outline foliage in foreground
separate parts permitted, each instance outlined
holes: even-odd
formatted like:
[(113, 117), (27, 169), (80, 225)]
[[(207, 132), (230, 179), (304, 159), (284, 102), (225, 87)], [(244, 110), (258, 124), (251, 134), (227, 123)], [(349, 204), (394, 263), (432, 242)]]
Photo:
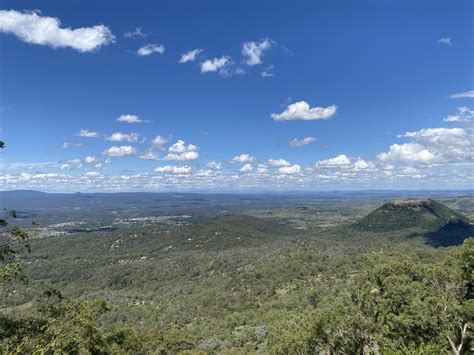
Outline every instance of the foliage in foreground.
[(472, 328), (474, 309), (473, 291), (474, 241), (472, 237), (454, 254), (439, 262), (427, 263), (410, 256), (400, 255), (368, 254), (364, 255), (364, 269), (348, 283), (325, 295), (314, 294), (309, 299), (304, 311), (282, 313), (279, 319), (268, 325), (268, 333), (263, 332), (264, 348), (248, 343), (248, 335), (240, 345), (235, 340), (227, 343), (218, 339), (201, 341), (184, 328), (170, 325), (146, 334), (139, 333), (132, 327), (122, 327), (107, 331), (102, 326), (101, 320), (112, 307), (103, 301), (72, 302), (64, 300), (59, 292), (49, 291), (42, 303), (41, 311), (22, 319), (13, 319), (3, 315), (0, 319), (1, 352), (6, 353), (148, 353), (176, 353), (197, 350), (201, 352), (212, 352), (219, 348), (226, 348), (231, 354), (240, 351), (253, 352), (259, 350), (279, 354), (348, 353), (390, 353), (423, 354), (442, 353), (450, 350), (454, 353), (468, 353), (473, 347)]
[(449, 349), (456, 353), (472, 351), (473, 342), (472, 333), (472, 325), (474, 314), (474, 301), (472, 297), (473, 273), (474, 238), (465, 240), (460, 259), (450, 258), (439, 264), (424, 264), (402, 255), (396, 255), (384, 260), (382, 256), (368, 256), (366, 272), (358, 278), (350, 289), (343, 290), (338, 294), (317, 301), (317, 305), (298, 319), (290, 322), (286, 319), (281, 319), (280, 323), (273, 325), (267, 345), (271, 352), (284, 354), (291, 353), (399, 353), (428, 354), (445, 352)]

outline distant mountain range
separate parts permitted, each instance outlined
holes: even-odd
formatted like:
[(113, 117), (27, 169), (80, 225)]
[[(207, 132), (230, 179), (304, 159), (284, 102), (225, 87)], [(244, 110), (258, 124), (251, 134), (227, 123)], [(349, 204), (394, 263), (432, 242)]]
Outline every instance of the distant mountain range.
[(128, 207), (132, 204), (142, 205), (147, 204), (165, 203), (190, 203), (197, 204), (238, 202), (244, 200), (259, 200), (278, 201), (301, 200), (315, 198), (335, 200), (354, 197), (360, 199), (373, 200), (415, 197), (431, 198), (441, 196), (474, 195), (474, 190), (464, 191), (432, 191), (428, 190), (422, 191), (388, 190), (344, 191), (293, 191), (279, 192), (275, 191), (265, 192), (244, 192), (240, 193), (218, 192), (135, 192), (93, 193), (49, 193), (32, 190), (14, 190), (10, 191), (0, 191), (0, 208), (41, 208), (90, 207), (94, 205), (101, 205), (101, 207), (113, 208)]

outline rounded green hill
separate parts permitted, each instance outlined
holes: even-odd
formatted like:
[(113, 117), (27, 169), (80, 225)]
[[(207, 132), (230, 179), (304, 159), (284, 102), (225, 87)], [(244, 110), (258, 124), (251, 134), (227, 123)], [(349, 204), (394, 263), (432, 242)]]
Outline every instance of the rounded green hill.
[(411, 228), (432, 229), (438, 229), (448, 224), (456, 223), (465, 224), (469, 223), (466, 217), (438, 202), (430, 199), (411, 199), (409, 200), (394, 200), (386, 203), (361, 219), (358, 223), (359, 227), (365, 230), (377, 232), (398, 230)]

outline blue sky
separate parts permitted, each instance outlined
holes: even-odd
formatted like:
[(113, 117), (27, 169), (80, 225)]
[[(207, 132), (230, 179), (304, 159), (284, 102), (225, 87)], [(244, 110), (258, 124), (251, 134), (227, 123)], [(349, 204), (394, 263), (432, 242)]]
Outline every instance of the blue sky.
[[(473, 58), (473, 5), (471, 1), (136, 1), (132, 3), (106, 1), (3, 1), (0, 14), (1, 137), (8, 144), (0, 159), (2, 189), (27, 188), (50, 191), (205, 190), (256, 190), (404, 188), (465, 188), (473, 185)], [(186, 52), (188, 61), (179, 63)]]

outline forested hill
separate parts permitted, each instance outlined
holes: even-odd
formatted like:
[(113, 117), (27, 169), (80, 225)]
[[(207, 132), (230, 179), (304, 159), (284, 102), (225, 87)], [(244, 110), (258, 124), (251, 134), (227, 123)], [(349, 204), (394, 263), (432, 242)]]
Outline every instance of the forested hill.
[(394, 200), (386, 203), (360, 220), (358, 224), (360, 227), (370, 231), (384, 231), (397, 230), (409, 228), (420, 228), (431, 229), (440, 228), (449, 222), (454, 223), (468, 223), (467, 218), (461, 214), (434, 200), (430, 199), (425, 200), (421, 199), (414, 199), (410, 200)]

